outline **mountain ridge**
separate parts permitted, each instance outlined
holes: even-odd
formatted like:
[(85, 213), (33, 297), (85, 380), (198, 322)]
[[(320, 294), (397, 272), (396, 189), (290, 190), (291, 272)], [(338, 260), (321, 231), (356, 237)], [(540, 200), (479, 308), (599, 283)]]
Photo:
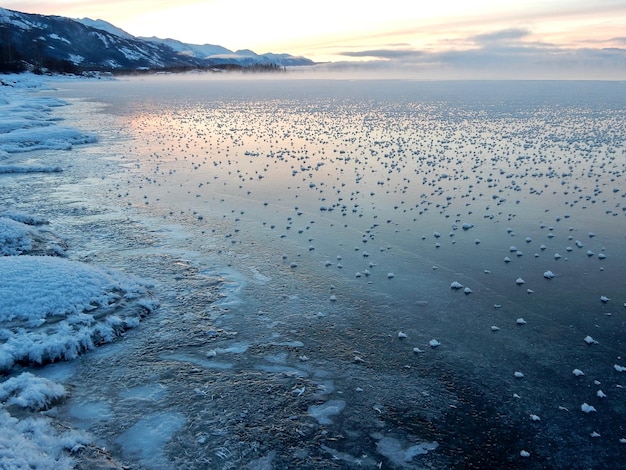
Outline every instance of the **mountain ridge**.
[(259, 68), (278, 69), (289, 66), (314, 65), (310, 59), (284, 54), (258, 54), (249, 50), (234, 52), (222, 46), (207, 44), (202, 45), (188, 44), (174, 39), (146, 38), (134, 36), (106, 21), (87, 18), (75, 19), (59, 16), (24, 13), (0, 7), (0, 72), (31, 70), (68, 72), (95, 71), (182, 70), (189, 69)]

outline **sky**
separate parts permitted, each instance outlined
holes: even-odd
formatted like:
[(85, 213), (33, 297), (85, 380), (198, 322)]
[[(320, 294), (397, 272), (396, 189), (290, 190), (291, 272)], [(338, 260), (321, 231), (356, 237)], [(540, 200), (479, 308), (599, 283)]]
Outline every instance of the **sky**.
[(2, 7), (23, 12), (105, 20), (136, 36), (153, 36), (176, 39), (193, 44), (217, 44), (232, 50), (251, 49), (258, 53), (273, 52), (305, 56), (317, 62), (330, 62), (331, 68), (405, 71), (427, 78), (572, 78), (626, 79), (626, 0), (520, 0), (513, 2), (498, 0), (455, 1), (451, 0), (380, 0), (365, 2), (361, 0), (103, 0), (7, 0), (0, 3)]

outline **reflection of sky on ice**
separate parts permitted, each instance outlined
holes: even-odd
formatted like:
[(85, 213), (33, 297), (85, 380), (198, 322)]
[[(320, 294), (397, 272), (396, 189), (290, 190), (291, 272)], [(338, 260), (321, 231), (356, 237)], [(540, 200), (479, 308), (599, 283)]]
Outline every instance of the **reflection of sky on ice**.
[[(479, 465), (494, 465), (528, 450), (537, 469), (551, 458), (557, 467), (573, 462), (615, 462), (623, 450), (619, 401), (623, 343), (624, 183), (623, 91), (617, 83), (478, 83), (306, 81), (209, 81), (169, 78), (74, 84), (60, 95), (92, 97), (96, 86), (105, 114), (79, 115), (82, 129), (101, 129), (100, 144), (82, 152), (101, 163), (75, 160), (76, 173), (96, 164), (106, 178), (89, 178), (89, 195), (100, 207), (119, 208), (123, 216), (88, 215), (66, 225), (82, 257), (155, 280), (162, 308), (142, 324), (141, 331), (97, 352), (78, 366), (81, 379), (63, 412), (118, 448), (120, 454), (149, 466), (173, 458), (224, 465), (237, 461), (298, 465), (334, 458), (346, 465), (373, 466), (383, 458), (395, 465), (450, 464), (459, 454)], [(153, 429), (143, 437), (166, 452), (154, 456), (140, 453), (144, 442), (118, 438), (122, 429)], [(267, 425), (299, 430), (299, 445), (289, 457), (281, 452), (287, 441)], [(65, 182), (57, 191), (62, 200), (74, 200), (86, 187)], [(156, 425), (161, 416), (173, 419), (168, 433)], [(553, 454), (550, 443), (564, 440), (562, 453)], [(346, 435), (342, 445), (327, 437), (327, 432)], [(75, 231), (98, 234), (86, 244)], [(579, 413), (583, 402), (595, 407), (597, 413)], [(94, 420), (92, 410), (105, 409), (106, 419)], [(187, 457), (182, 457), (179, 445), (188, 441)], [(44, 247), (57, 239), (42, 236)], [(323, 439), (322, 449), (308, 444)], [(594, 431), (607, 439), (590, 438)]]
[[(598, 290), (598, 282), (615, 290), (618, 276), (600, 275), (598, 257), (608, 242), (621, 238), (623, 194), (619, 184), (623, 169), (623, 137), (620, 132), (621, 111), (601, 108), (593, 101), (571, 106), (557, 84), (511, 84), (513, 101), (506, 101), (507, 85), (499, 83), (486, 91), (481, 84), (467, 84), (468, 96), (458, 96), (458, 84), (447, 92), (437, 84), (407, 83), (382, 98), (369, 92), (365, 84), (336, 83), (330, 90), (311, 82), (294, 84), (315, 99), (301, 100), (286, 92), (279, 98), (275, 90), (247, 91), (244, 99), (223, 83), (211, 84), (216, 90), (202, 88), (195, 105), (159, 103), (131, 118), (142, 151), (140, 183), (128, 190), (128, 197), (142, 198), (145, 205), (169, 205), (202, 218), (220, 216), (233, 224), (233, 231), (225, 235), (237, 243), (248, 231), (272, 241), (275, 250), (292, 248), (300, 258), (303, 248), (334, 262), (338, 254), (349, 275), (369, 269), (372, 274), (400, 271), (411, 279), (424, 269), (414, 269), (428, 263), (484, 281), (483, 270), (499, 271), (511, 245), (519, 245), (516, 262), (507, 267), (513, 280), (534, 268), (538, 278), (548, 267), (572, 276), (567, 282), (576, 294), (584, 286)], [(492, 277), (497, 295), (510, 296), (499, 289), (506, 279), (498, 275)], [(544, 93), (537, 101), (523, 101), (525, 95)], [(604, 238), (589, 239), (588, 232), (601, 231)], [(557, 265), (552, 257), (557, 253), (568, 259)], [(460, 230), (463, 223), (473, 223), (471, 231)], [(442, 234), (441, 240), (432, 238), (435, 231)], [(391, 86), (378, 81), (371, 86)], [(579, 239), (585, 250), (574, 245)], [(621, 255), (617, 249), (608, 257)]]

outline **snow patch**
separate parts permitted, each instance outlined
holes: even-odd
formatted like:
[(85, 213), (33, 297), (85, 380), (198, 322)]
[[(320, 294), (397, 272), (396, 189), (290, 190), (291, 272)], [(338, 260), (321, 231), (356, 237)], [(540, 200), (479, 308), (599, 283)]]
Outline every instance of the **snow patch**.
[(75, 468), (75, 461), (68, 453), (68, 451), (77, 450), (90, 441), (85, 434), (79, 431), (60, 431), (46, 418), (29, 418), (20, 420), (11, 416), (4, 410), (0, 410), (0, 437), (2, 461), (11, 465), (3, 468), (20, 469), (48, 469), (69, 470)]
[(317, 420), (321, 424), (326, 425), (334, 423), (330, 418), (330, 416), (336, 415), (342, 412), (346, 405), (346, 402), (343, 400), (329, 400), (329, 401), (320, 405), (312, 405), (308, 407), (308, 414)]
[(394, 438), (377, 434), (373, 435), (373, 437), (378, 440), (377, 445), (377, 451), (382, 455), (389, 459), (394, 465), (405, 467), (417, 456), (426, 454), (431, 451), (436, 450), (439, 446), (437, 442), (423, 442), (404, 448), (400, 441)]
[(137, 422), (125, 432), (117, 439), (117, 443), (120, 444), (125, 454), (137, 460), (143, 465), (149, 468), (170, 468), (170, 463), (165, 455), (164, 446), (170, 441), (174, 434), (182, 428), (186, 422), (184, 418), (181, 414), (173, 412), (163, 412), (165, 413), (155, 414), (142, 419)]

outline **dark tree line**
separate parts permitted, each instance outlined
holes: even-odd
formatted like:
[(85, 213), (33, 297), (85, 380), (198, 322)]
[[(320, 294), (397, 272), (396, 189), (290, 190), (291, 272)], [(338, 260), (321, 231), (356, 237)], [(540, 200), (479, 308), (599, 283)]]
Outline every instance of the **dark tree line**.
[(49, 56), (46, 52), (46, 44), (37, 38), (31, 38), (30, 42), (25, 42), (15, 43), (11, 28), (9, 24), (2, 24), (0, 27), (0, 73), (21, 73), (29, 70), (38, 73), (47, 70), (54, 73), (76, 73), (81, 72), (75, 64), (68, 60), (62, 60)]

